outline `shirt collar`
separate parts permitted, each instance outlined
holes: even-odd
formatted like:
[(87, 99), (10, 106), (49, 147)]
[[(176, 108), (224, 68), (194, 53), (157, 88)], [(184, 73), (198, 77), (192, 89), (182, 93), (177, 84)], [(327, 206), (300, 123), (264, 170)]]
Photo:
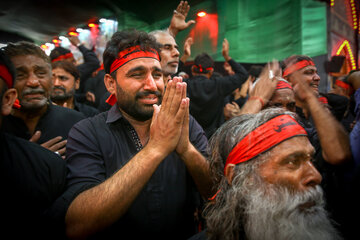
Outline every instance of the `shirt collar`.
[(117, 103), (111, 107), (108, 112), (107, 116), (106, 123), (112, 123), (120, 119), (121, 118), (123, 118), (123, 116), (120, 111), (118, 106)]

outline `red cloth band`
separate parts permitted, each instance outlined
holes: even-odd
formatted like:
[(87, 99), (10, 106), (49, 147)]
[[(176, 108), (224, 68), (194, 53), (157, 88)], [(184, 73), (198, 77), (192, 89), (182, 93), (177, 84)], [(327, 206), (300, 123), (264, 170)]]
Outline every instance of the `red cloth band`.
[(310, 66), (315, 66), (315, 64), (310, 60), (303, 60), (291, 65), (286, 68), (285, 69), (283, 73), (283, 77), (285, 77), (291, 74), (296, 71), (301, 69), (307, 66), (312, 65)]
[(326, 97), (319, 97), (318, 99), (321, 103), (326, 104), (328, 104), (328, 101)]
[(287, 139), (291, 138), (295, 136), (307, 136), (307, 134), (303, 127), (292, 117), (288, 115), (280, 115), (261, 125), (251, 132), (236, 145), (232, 150), (227, 158), (224, 169), (225, 171), (227, 164), (238, 164), (252, 159), (262, 153), (268, 150)]
[(106, 103), (107, 103), (112, 106), (117, 102), (117, 98), (116, 98), (115, 94), (111, 94), (106, 101)]
[(198, 64), (200, 65), (195, 65), (195, 67), (199, 69), (199, 72), (204, 72), (204, 70), (207, 71), (213, 70), (213, 68), (212, 67), (204, 68), (203, 69), (202, 65)]
[(349, 89), (350, 87), (350, 85), (340, 80), (336, 80), (335, 82), (335, 86), (336, 85), (340, 87), (345, 89)]
[(291, 89), (291, 90), (293, 89), (291, 85), (287, 82), (280, 80), (279, 80), (277, 84), (276, 89)]
[(3, 78), (8, 88), (12, 88), (13, 84), (13, 78), (8, 69), (5, 65), (1, 64), (0, 65), (0, 77)]
[(138, 45), (136, 46), (130, 47), (118, 53), (118, 58), (116, 58), (110, 67), (110, 74), (128, 62), (134, 59), (141, 58), (153, 58), (159, 61), (160, 61), (160, 58), (158, 53), (155, 49), (151, 49), (147, 51), (141, 50), (140, 46)]
[(58, 57), (52, 60), (52, 62), (54, 62), (62, 60), (68, 59), (73, 57), (73, 55), (70, 51), (70, 53), (65, 54)]

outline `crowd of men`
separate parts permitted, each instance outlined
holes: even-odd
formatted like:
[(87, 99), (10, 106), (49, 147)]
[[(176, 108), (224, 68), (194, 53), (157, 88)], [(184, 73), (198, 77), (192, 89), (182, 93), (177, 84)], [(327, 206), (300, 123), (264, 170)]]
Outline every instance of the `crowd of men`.
[(3, 195), (2, 200), (3, 234), (12, 238), (59, 239), (288, 239), (358, 239), (357, 228), (360, 175), (360, 71), (352, 71), (342, 80), (337, 80), (329, 93), (320, 93), (318, 88), (320, 80), (315, 63), (309, 56), (296, 55), (247, 70), (232, 58), (230, 42), (225, 38), (222, 47), (226, 75), (215, 72), (215, 62), (209, 54), (203, 53), (196, 56), (190, 72), (184, 73), (186, 59), (190, 58), (193, 39), (187, 39), (184, 45), (184, 53), (181, 57), (176, 40), (177, 33), (191, 26), (195, 21), (185, 21), (190, 8), (186, 1), (181, 1), (174, 12), (168, 29), (149, 32), (127, 30), (116, 32), (107, 43), (101, 64), (93, 52), (81, 44), (77, 37), (69, 37), (71, 43), (79, 49), (84, 57), (84, 63), (78, 65), (69, 49), (58, 47), (48, 56), (35, 44), (22, 41), (8, 44), (0, 50), (0, 100), (1, 106), (0, 127), (0, 160)]

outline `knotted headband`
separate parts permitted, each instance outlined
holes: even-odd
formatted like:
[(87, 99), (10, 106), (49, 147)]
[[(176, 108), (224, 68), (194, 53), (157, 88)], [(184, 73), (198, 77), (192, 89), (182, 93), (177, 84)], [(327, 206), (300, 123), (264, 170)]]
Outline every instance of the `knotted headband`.
[(213, 68), (212, 67), (204, 68), (203, 68), (201, 64), (197, 64), (199, 65), (194, 65), (199, 71), (201, 73), (206, 72), (206, 73), (211, 70), (213, 70)]
[(72, 53), (70, 51), (69, 53), (62, 55), (61, 55), (58, 57), (52, 60), (52, 62), (54, 62), (67, 59), (72, 58), (74, 57)]
[(110, 74), (112, 73), (125, 64), (130, 61), (134, 59), (141, 58), (153, 58), (159, 61), (160, 61), (160, 58), (158, 52), (154, 49), (147, 50), (145, 51), (141, 49), (139, 45), (131, 47), (130, 47), (118, 53), (118, 56), (111, 65), (110, 68)]
[(276, 117), (261, 125), (244, 137), (232, 150), (228, 156), (225, 164), (224, 171), (228, 164), (238, 164), (252, 159), (256, 157), (260, 154), (271, 149), (271, 148), (288, 139), (297, 136), (307, 136), (307, 134), (303, 127), (292, 117), (284, 114)]
[(300, 61), (290, 65), (291, 66), (286, 67), (283, 73), (283, 77), (285, 77), (293, 73), (294, 72), (303, 68), (310, 65), (313, 66), (315, 66), (314, 62), (310, 60), (304, 60)]

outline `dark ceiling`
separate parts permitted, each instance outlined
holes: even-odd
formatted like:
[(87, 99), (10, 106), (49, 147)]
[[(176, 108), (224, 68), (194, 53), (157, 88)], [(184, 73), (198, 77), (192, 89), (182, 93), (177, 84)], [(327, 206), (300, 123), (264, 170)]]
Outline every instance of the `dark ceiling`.
[[(133, 14), (139, 19), (149, 24), (167, 18), (172, 15), (172, 10), (176, 8), (180, 1), (168, 0), (156, 0), (152, 1), (146, 0), (89, 0), (85, 2), (78, 0), (65, 0), (61, 1), (47, 0), (2, 0), (0, 6), (0, 40), (3, 43), (17, 37), (28, 39), (37, 42), (43, 42), (48, 41), (53, 37), (68, 31), (70, 27), (76, 27), (82, 25), (86, 25), (90, 19), (103, 17), (116, 19), (121, 16), (124, 12)], [(204, 0), (193, 0), (188, 3), (194, 5)]]

